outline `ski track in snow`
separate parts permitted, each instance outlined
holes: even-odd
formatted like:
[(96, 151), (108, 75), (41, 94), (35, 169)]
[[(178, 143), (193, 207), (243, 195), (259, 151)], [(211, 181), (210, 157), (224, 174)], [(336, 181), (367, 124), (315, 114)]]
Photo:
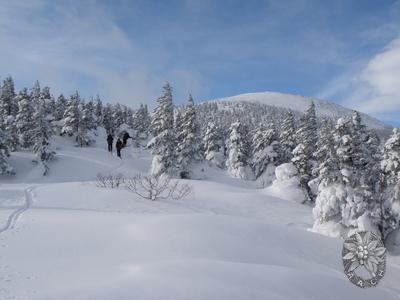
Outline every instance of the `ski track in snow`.
[(17, 221), (22, 214), (32, 206), (32, 193), (33, 187), (31, 186), (24, 189), (24, 202), (23, 206), (20, 207), (12, 212), (9, 216), (5, 225), (0, 230), (0, 234), (6, 231), (15, 227)]

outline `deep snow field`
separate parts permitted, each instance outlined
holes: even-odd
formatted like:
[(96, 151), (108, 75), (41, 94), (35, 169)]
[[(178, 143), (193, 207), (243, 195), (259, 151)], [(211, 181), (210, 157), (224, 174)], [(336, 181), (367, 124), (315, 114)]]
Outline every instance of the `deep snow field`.
[(95, 179), (98, 172), (130, 175), (149, 172), (151, 157), (147, 151), (129, 147), (123, 150), (123, 160), (110, 155), (99, 141), (96, 146), (82, 149), (73, 146), (71, 141), (57, 137), (55, 141), (57, 157), (50, 165), (50, 175), (42, 177), (39, 168), (31, 164), (32, 154), (18, 152), (13, 154), (11, 161), (18, 175), (11, 179), (0, 178), (0, 299), (59, 300), (126, 300), (191, 300), (202, 299), (206, 300), (327, 299), (400, 299), (400, 257), (389, 256), (386, 275), (377, 288), (363, 290), (352, 285), (344, 276), (341, 257), (342, 241), (308, 231), (312, 224), (311, 208), (293, 201), (272, 196), (268, 189), (258, 188), (255, 183), (230, 178), (222, 171), (204, 165), (196, 168), (202, 180), (191, 180), (194, 191), (187, 199), (150, 201), (142, 199), (125, 189), (107, 189), (96, 186)]

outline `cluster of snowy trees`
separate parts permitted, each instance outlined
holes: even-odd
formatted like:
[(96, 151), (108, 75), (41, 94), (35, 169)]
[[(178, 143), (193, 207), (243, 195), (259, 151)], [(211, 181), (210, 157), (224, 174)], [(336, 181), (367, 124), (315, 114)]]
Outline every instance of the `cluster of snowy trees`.
[(25, 88), (16, 94), (12, 78), (8, 77), (3, 82), (0, 93), (0, 174), (13, 174), (14, 170), (7, 160), (11, 152), (16, 150), (31, 151), (36, 155), (36, 161), (43, 165), (45, 175), (48, 170), (48, 162), (56, 155), (51, 146), (52, 134), (70, 136), (81, 147), (90, 145), (98, 127), (103, 127), (109, 133), (117, 133), (122, 128), (131, 129), (136, 145), (150, 138), (147, 144), (153, 155), (151, 173), (156, 176), (167, 174), (173, 177), (191, 179), (195, 164), (204, 161), (218, 168), (225, 169), (231, 176), (249, 180), (259, 180), (268, 177), (277, 166), (289, 163), (297, 170), (298, 182), (305, 195), (306, 203), (314, 206), (315, 230), (336, 230), (339, 235), (347, 236), (353, 230), (361, 228), (379, 231), (384, 236), (400, 225), (400, 131), (396, 129), (383, 146), (376, 133), (363, 125), (360, 114), (355, 111), (352, 117), (318, 119), (313, 102), (303, 114), (287, 109), (268, 107), (255, 103), (233, 102), (229, 104), (217, 101), (195, 105), (190, 94), (185, 105), (177, 106), (173, 105), (172, 88), (168, 83), (163, 88), (163, 95), (157, 99), (157, 105), (151, 117), (145, 104), (134, 110), (120, 104), (103, 104), (99, 97), (85, 101), (77, 92), (66, 99), (62, 94), (56, 99), (52, 96), (48, 87), (41, 88), (38, 81), (30, 91)]
[(134, 110), (118, 103), (114, 105), (108, 104), (104, 105), (99, 97), (86, 101), (76, 92), (68, 98), (61, 95), (56, 98), (51, 94), (49, 87), (41, 87), (38, 81), (29, 91), (25, 88), (18, 92), (15, 91), (13, 79), (9, 77), (3, 81), (0, 91), (0, 174), (15, 174), (14, 168), (9, 163), (10, 152), (17, 151), (32, 151), (36, 157), (35, 161), (43, 166), (43, 174), (47, 174), (49, 167), (48, 162), (54, 158), (55, 152), (51, 145), (52, 135), (65, 135), (73, 138), (77, 145), (82, 147), (90, 145), (93, 141), (93, 137), (98, 127), (104, 127), (108, 133), (117, 133), (123, 124), (134, 131), (136, 140), (147, 139), (148, 130), (150, 125), (150, 116), (146, 105), (141, 105), (139, 109)]
[(174, 107), (171, 87), (167, 84), (155, 110), (150, 128), (153, 138), (148, 144), (154, 155), (152, 167), (152, 173), (157, 176), (163, 174), (185, 178), (191, 178), (194, 163), (204, 161), (227, 170), (231, 176), (246, 179), (257, 179), (268, 173), (269, 169), (285, 163), (292, 163), (297, 170), (300, 185), (304, 192), (307, 204), (314, 206), (315, 230), (324, 230), (328, 227), (335, 228), (339, 235), (345, 236), (353, 230), (361, 228), (379, 231), (384, 236), (400, 225), (400, 131), (396, 130), (383, 147), (377, 133), (364, 126), (358, 111), (352, 117), (336, 119), (326, 118), (321, 120), (316, 117), (315, 106), (312, 102), (307, 110), (300, 116), (291, 110), (270, 112), (261, 118), (262, 114), (249, 116), (255, 110), (218, 109), (218, 103), (194, 105), (191, 95), (186, 106)]

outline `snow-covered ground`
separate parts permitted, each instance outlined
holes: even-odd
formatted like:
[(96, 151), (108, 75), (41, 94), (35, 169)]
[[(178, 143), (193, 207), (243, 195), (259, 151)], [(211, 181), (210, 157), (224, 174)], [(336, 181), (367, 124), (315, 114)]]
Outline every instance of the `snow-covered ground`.
[(14, 152), (12, 160), (18, 175), (9, 181), (1, 177), (0, 194), (0, 299), (52, 300), (107, 299), (150, 299), (177, 300), (207, 299), (225, 300), (241, 299), (400, 299), (400, 262), (398, 257), (389, 257), (386, 276), (377, 288), (365, 290), (353, 286), (345, 277), (342, 270), (341, 241), (308, 231), (312, 223), (311, 208), (288, 199), (280, 199), (275, 196), (286, 194), (274, 192), (274, 196), (268, 189), (257, 189), (255, 184), (227, 177), (222, 171), (205, 166), (197, 167), (203, 180), (192, 180), (193, 194), (186, 199), (150, 201), (141, 199), (126, 189), (106, 189), (96, 186), (94, 180), (98, 172), (130, 175), (148, 172), (152, 158), (147, 152), (131, 148), (123, 149), (123, 160), (110, 155), (102, 145), (83, 149), (74, 147), (70, 141), (57, 137), (57, 158), (50, 166), (51, 170), (48, 177), (42, 177), (39, 168), (31, 164), (31, 154)]

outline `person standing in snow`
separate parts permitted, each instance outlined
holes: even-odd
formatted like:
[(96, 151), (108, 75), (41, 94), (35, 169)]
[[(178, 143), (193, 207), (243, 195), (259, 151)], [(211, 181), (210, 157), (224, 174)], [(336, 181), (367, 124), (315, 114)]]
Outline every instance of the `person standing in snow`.
[(110, 134), (108, 134), (107, 139), (108, 146), (108, 150), (111, 154), (112, 152), (113, 136)]
[(127, 141), (130, 137), (131, 139), (131, 137), (128, 132), (125, 132), (123, 136), (123, 147), (125, 147), (127, 143)]
[(121, 140), (120, 141), (119, 137), (116, 143), (117, 155), (120, 159), (121, 157), (121, 149), (123, 148), (123, 144)]

